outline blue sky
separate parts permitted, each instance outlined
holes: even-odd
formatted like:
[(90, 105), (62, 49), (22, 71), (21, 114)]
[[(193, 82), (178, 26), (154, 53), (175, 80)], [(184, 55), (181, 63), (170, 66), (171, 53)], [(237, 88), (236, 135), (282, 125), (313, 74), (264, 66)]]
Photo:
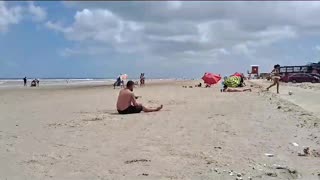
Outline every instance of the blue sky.
[(197, 78), (207, 71), (222, 74), (229, 74), (237, 71), (246, 72), (252, 63), (260, 65), (262, 71), (271, 71), (273, 64), (290, 65), (301, 65), (314, 61), (319, 61), (320, 49), (320, 22), (318, 18), (320, 14), (320, 2), (191, 2), (187, 1), (151, 2), (52, 2), (6, 2), (0, 1), (0, 77), (94, 77), (114, 77), (121, 73), (126, 73), (133, 77), (138, 76), (140, 72), (145, 72), (148, 77), (180, 77)]

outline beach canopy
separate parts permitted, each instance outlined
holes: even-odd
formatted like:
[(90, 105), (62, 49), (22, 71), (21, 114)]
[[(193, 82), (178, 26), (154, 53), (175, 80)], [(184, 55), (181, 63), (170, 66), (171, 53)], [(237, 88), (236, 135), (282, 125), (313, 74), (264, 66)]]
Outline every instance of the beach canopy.
[(235, 76), (230, 76), (232, 77), (227, 77), (229, 78), (225, 79), (224, 84), (225, 85), (228, 87), (232, 87), (233, 88), (238, 87), (241, 83), (241, 77)]
[(211, 73), (207, 73), (207, 71), (202, 78), (204, 81), (204, 83), (211, 85), (217, 84), (221, 79), (221, 76), (216, 74)]
[(243, 77), (242, 76), (242, 74), (237, 72), (236, 73), (231, 76)]

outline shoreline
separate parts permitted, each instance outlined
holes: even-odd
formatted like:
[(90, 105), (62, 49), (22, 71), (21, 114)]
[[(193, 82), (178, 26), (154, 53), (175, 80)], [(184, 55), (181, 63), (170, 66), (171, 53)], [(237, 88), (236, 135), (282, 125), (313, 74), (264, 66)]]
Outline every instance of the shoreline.
[[(113, 83), (116, 81), (114, 80), (99, 81), (93, 80), (89, 80), (85, 81), (75, 82), (66, 83), (66, 80), (61, 80), (57, 83), (51, 83), (53, 84), (47, 83), (47, 84), (40, 81), (40, 86), (38, 87), (30, 87), (30, 81), (28, 82), (28, 86), (24, 87), (22, 81), (15, 81), (19, 83), (17, 83), (9, 85), (1, 84), (0, 85), (0, 91), (3, 90), (7, 89), (11, 90), (20, 89), (41, 89), (60, 88), (67, 88), (96, 87), (102, 87), (104, 86), (109, 87), (113, 87)], [(166, 79), (150, 79), (146, 81), (147, 85), (162, 84), (170, 83), (175, 82), (180, 82), (191, 81), (189, 80), (184, 80)], [(139, 81), (134, 79), (133, 81)]]

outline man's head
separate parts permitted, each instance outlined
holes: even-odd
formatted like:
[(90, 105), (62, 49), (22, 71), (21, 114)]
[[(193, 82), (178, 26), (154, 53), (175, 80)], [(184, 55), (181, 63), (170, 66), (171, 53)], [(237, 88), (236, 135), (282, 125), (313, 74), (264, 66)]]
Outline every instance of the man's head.
[(133, 81), (129, 80), (127, 83), (126, 87), (128, 88), (126, 89), (130, 89), (128, 90), (133, 91), (134, 83)]

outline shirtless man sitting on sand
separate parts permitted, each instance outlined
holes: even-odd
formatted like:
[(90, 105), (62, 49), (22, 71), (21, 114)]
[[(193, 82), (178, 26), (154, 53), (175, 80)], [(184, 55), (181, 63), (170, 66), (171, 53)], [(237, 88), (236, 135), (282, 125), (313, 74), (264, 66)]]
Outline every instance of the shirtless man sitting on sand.
[(225, 85), (224, 86), (223, 92), (243, 92), (247, 91), (251, 92), (252, 90), (250, 88), (246, 89), (232, 88), (230, 88)]
[(120, 90), (117, 103), (117, 109), (119, 114), (127, 114), (140, 113), (141, 111), (148, 112), (153, 112), (161, 110), (163, 107), (163, 105), (162, 105), (157, 108), (147, 108), (143, 106), (143, 105), (136, 102), (136, 97), (133, 92), (134, 84), (134, 82), (132, 81), (128, 81), (125, 89)]

